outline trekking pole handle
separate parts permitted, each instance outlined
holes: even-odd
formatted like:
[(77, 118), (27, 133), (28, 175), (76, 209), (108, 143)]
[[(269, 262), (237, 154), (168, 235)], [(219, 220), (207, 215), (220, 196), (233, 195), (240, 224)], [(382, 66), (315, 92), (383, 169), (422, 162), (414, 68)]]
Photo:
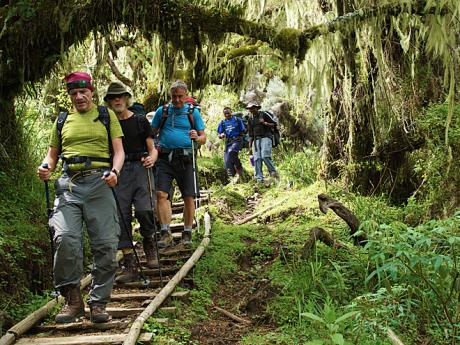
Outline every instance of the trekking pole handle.
[(110, 175), (110, 171), (106, 170), (108, 171), (104, 171), (103, 176), (105, 178), (109, 176)]
[[(49, 191), (48, 180), (45, 180), (44, 182), (45, 188), (46, 204), (48, 212), (49, 214), (50, 210), (50, 202)], [(46, 163), (42, 163), (41, 167), (45, 169), (49, 169), (49, 167), (48, 163), (44, 162)]]

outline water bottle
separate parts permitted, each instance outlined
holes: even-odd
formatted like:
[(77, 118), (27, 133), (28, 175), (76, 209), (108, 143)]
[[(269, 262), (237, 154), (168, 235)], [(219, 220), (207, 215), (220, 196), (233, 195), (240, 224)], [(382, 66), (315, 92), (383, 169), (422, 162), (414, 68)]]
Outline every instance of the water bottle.
[(252, 155), (250, 155), (249, 159), (250, 157), (250, 160), (251, 166), (254, 167), (254, 163), (255, 165), (254, 160), (254, 156)]

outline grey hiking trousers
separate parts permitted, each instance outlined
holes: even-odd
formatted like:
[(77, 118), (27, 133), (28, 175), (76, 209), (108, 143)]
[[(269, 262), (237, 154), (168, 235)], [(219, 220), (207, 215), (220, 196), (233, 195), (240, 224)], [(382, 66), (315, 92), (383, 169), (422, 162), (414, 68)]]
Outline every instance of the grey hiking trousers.
[[(148, 177), (147, 170), (139, 160), (133, 161), (125, 161), (118, 180), (118, 184), (115, 188), (121, 211), (119, 223), (121, 228), (120, 240), (118, 245), (118, 249), (131, 248), (132, 244), (124, 226), (125, 225), (132, 238), (132, 207), (134, 204), (135, 216), (139, 223), (141, 235), (145, 238), (153, 236), (154, 232), (154, 221), (153, 208), (155, 208), (156, 198), (155, 192), (152, 191), (152, 205), (150, 199), (150, 192), (148, 189)], [(153, 180), (151, 186), (154, 188)], [(151, 177), (154, 176), (152, 171)]]
[(92, 280), (92, 288), (90, 295), (89, 303), (96, 302), (107, 303), (110, 299), (115, 274), (117, 267), (116, 254), (120, 231), (115, 200), (110, 189), (102, 178), (102, 173), (84, 177), (62, 175), (56, 182), (56, 196), (53, 215), (49, 223), (54, 230), (55, 253), (54, 258), (54, 274), (55, 286), (59, 288), (69, 285), (78, 286), (84, 273), (83, 266), (83, 222), (85, 223), (89, 237), (93, 257)]

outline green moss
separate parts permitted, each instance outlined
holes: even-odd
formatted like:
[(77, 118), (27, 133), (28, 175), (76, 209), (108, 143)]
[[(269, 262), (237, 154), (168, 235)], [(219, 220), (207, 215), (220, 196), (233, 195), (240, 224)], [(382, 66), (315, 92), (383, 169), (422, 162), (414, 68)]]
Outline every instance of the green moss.
[(299, 39), (301, 32), (300, 30), (290, 28), (286, 28), (279, 31), (274, 39), (274, 46), (279, 49), (283, 52), (289, 52), (298, 51), (299, 47)]

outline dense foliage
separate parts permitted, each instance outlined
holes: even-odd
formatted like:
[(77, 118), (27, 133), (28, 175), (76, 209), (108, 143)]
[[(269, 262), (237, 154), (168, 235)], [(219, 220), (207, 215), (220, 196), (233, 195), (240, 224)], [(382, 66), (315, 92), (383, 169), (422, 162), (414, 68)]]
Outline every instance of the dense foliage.
[[(51, 287), (49, 253), (43, 186), (33, 171), (46, 151), (48, 130), (58, 110), (71, 106), (62, 86), (62, 75), (74, 69), (88, 70), (94, 76), (97, 103), (101, 100), (107, 84), (116, 78), (131, 87), (135, 96), (151, 110), (164, 101), (169, 82), (175, 78), (185, 79), (202, 104), (208, 130), (208, 145), (201, 158), (201, 185), (216, 189), (216, 234), (211, 253), (196, 270), (196, 281), (202, 292), (194, 293), (191, 307), (197, 320), (207, 317), (206, 307), (224, 279), (235, 276), (253, 282), (268, 282), (274, 291), (261, 315), (261, 323), (267, 322), (276, 330), (257, 329), (242, 341), (248, 344), (347, 344), (387, 344), (387, 329), (394, 329), (408, 343), (454, 344), (458, 342), (459, 292), (458, 270), (460, 185), (460, 113), (458, 90), (460, 2), (451, 0), (347, 1), (338, 0), (298, 1), (199, 0), (195, 1), (19, 1), (0, 2), (0, 258), (0, 328), (5, 319), (18, 319), (42, 300), (42, 292)], [(249, 95), (263, 102), (263, 107), (278, 110), (284, 140), (274, 155), (282, 176), (282, 184), (267, 190), (250, 182), (222, 187), (227, 181), (221, 154), (222, 146), (214, 132), (224, 106), (231, 106), (234, 111), (243, 111)], [(364, 248), (354, 248), (345, 225), (330, 215), (322, 216), (316, 209), (316, 194), (324, 191), (346, 202), (359, 219), (370, 240)], [(258, 208), (281, 202), (265, 219), (266, 224), (237, 228), (225, 224), (244, 209), (255, 189), (262, 197)], [(309, 228), (320, 225), (346, 244), (349, 250), (336, 250), (319, 244), (313, 257), (303, 258), (300, 252)], [(242, 257), (250, 257), (250, 271), (239, 271)], [(186, 343), (191, 333), (179, 326), (176, 330)], [(241, 154), (249, 172), (248, 153)]]

